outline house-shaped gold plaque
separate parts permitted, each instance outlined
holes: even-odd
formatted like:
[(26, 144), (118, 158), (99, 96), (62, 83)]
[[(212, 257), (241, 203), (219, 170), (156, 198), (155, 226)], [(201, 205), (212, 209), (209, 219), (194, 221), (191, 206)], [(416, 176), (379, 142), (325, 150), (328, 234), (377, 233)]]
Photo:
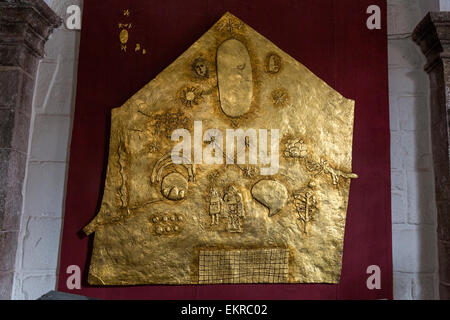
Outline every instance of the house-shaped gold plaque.
[(122, 106), (112, 111), (108, 167), (101, 209), (84, 231), (88, 234), (96, 232), (89, 273), (89, 283), (97, 285), (175, 284), (245, 283), (338, 283), (341, 271), (344, 230), (351, 179), (358, 177), (351, 172), (354, 102), (343, 97), (305, 67), (230, 13), (226, 13), (219, 21), (184, 53)]

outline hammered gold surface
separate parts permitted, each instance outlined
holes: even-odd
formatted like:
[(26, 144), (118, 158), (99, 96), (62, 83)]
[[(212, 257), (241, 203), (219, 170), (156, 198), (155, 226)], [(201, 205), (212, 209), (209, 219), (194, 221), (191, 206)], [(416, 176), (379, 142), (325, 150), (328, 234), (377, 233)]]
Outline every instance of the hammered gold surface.
[[(344, 98), (305, 67), (237, 18), (227, 13), (205, 34), (167, 68), (119, 108), (113, 108), (107, 174), (101, 208), (96, 217), (84, 230), (88, 234), (96, 232), (88, 279), (89, 283), (99, 285), (233, 283), (243, 282), (338, 283), (340, 276), (345, 222), (351, 178), (358, 177), (352, 173), (352, 149), (354, 101)], [(268, 164), (227, 164), (228, 151), (226, 147), (225, 131), (231, 129), (279, 129), (279, 171), (272, 175), (263, 175), (261, 169)], [(224, 134), (223, 141), (200, 141), (205, 149), (213, 144), (217, 147), (215, 156), (223, 160), (223, 164), (174, 164), (170, 155), (177, 142), (170, 140), (174, 129), (183, 128), (190, 132), (195, 143), (194, 124), (202, 120), (203, 130), (218, 129)], [(220, 278), (217, 270), (226, 270), (239, 275), (239, 262), (246, 264), (242, 277)], [(266, 264), (280, 267), (276, 277), (260, 265), (261, 260)], [(222, 258), (213, 261), (204, 254), (217, 251)], [(247, 138), (238, 148), (249, 147)], [(273, 153), (277, 152), (276, 145), (267, 147)], [(258, 273), (265, 272), (265, 276), (257, 278)], [(214, 275), (208, 279), (206, 270)], [(278, 253), (271, 258), (268, 252)]]

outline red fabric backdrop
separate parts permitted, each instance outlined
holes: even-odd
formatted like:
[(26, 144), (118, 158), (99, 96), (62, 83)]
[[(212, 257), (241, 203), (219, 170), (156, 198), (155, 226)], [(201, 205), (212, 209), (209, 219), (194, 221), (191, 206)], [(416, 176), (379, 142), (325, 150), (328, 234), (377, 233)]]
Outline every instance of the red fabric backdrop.
[[(71, 147), (60, 263), (59, 290), (104, 299), (369, 299), (392, 298), (392, 253), (390, 205), (390, 141), (389, 132), (386, 15), (386, 2), (382, 0), (232, 0), (115, 0), (101, 1), (85, 0), (84, 5), (76, 105)], [(166, 67), (215, 23), (226, 11), (230, 11), (306, 66), (343, 95), (356, 101), (353, 155), (353, 169), (360, 177), (352, 181), (345, 235), (342, 276), (339, 285), (316, 284), (260, 285), (153, 286), (115, 287), (90, 287), (86, 281), (93, 238), (83, 236), (80, 231), (95, 215), (100, 204), (107, 162), (110, 116), (110, 109), (119, 106)], [(121, 51), (118, 36), (119, 32), (118, 23), (132, 22), (129, 44), (139, 42), (147, 51), (146, 55), (134, 53), (134, 47), (129, 45), (127, 52)], [(368, 30), (366, 26), (366, 8), (374, 3), (381, 7), (382, 30)], [(80, 265), (83, 275), (81, 290), (69, 290), (66, 285), (67, 275), (66, 270), (69, 265)], [(368, 265), (378, 265), (381, 269), (381, 290), (369, 290), (366, 285)], [(122, 15), (125, 8), (130, 10), (130, 17)]]

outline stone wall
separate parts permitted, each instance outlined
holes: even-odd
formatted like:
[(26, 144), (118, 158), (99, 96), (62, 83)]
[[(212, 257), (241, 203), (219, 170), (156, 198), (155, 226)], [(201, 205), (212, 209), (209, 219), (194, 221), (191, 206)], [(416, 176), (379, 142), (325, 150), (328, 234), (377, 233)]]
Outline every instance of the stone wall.
[(440, 7), (440, 11), (450, 11), (450, 0), (439, 0)]
[(433, 157), (437, 214), (437, 230), (438, 242), (440, 293), (440, 299), (450, 299), (450, 174), (450, 123), (449, 119), (450, 113), (450, 41), (450, 12), (431, 12), (422, 20), (413, 33), (413, 38), (427, 59), (425, 70), (430, 76), (431, 130)]
[[(46, 56), (40, 63), (38, 68), (31, 120), (28, 155), (24, 188), (23, 209), (16, 260), (13, 299), (35, 299), (47, 292), (56, 288), (57, 271), (62, 222), (68, 155), (68, 151), (74, 108), (80, 31), (69, 30), (64, 25), (55, 30), (45, 47)], [(73, 4), (82, 5), (81, 0), (46, 0), (47, 4), (63, 19), (66, 15), (66, 8)]]
[(394, 284), (394, 299), (438, 299), (437, 239), (436, 234), (436, 206), (434, 188), (430, 125), (429, 87), (428, 76), (424, 71), (425, 59), (416, 44), (412, 41), (411, 33), (429, 10), (437, 11), (438, 4), (431, 1), (403, 0), (390, 0), (388, 4), (388, 26), (389, 76), (391, 146), (392, 216)]
[(61, 20), (42, 0), (0, 0), (0, 182), (0, 299), (7, 299), (11, 298), (15, 267), (15, 259), (18, 243), (23, 201), (22, 191), (27, 162), (28, 141), (30, 125), (30, 120), (32, 116), (32, 101), (36, 77), (36, 72), (39, 61), (44, 56), (44, 46), (51, 32), (61, 24)]

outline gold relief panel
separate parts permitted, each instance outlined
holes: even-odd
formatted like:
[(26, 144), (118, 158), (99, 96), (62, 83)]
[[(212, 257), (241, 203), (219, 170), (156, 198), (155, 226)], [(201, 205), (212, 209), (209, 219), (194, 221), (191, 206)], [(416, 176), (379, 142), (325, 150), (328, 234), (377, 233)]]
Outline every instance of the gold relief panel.
[[(95, 236), (88, 281), (95, 285), (250, 283), (337, 283), (340, 279), (345, 222), (351, 179), (358, 177), (352, 171), (352, 146), (354, 101), (346, 99), (298, 62), (232, 14), (226, 13), (217, 23), (167, 68), (119, 108), (113, 109), (107, 173), (101, 209), (84, 231)], [(122, 43), (129, 41), (123, 31)]]

